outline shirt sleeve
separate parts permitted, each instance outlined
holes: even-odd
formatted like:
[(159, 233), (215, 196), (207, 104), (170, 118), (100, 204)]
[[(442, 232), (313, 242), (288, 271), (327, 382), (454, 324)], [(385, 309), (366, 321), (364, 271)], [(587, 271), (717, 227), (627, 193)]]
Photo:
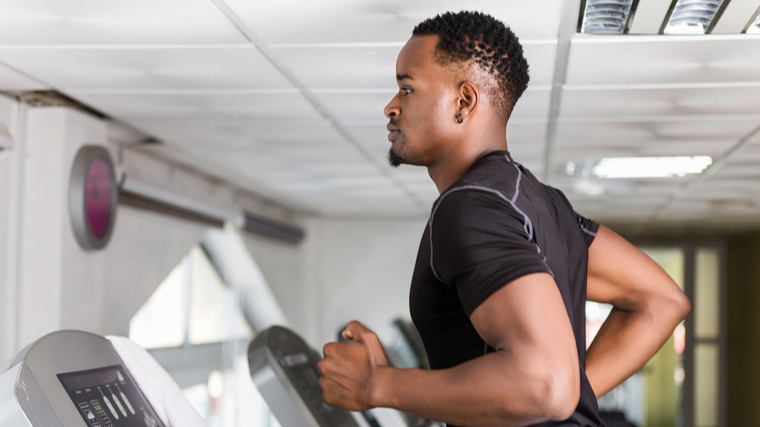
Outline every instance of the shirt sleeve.
[(580, 227), (584, 234), (584, 238), (586, 243), (586, 246), (588, 249), (593, 242), (595, 238), (599, 228), (599, 224), (587, 218), (576, 212), (574, 212), (578, 223)]
[(534, 241), (532, 226), (529, 220), (508, 201), (497, 193), (474, 189), (466, 189), (452, 192), (441, 199), (430, 220), (431, 266), (439, 279), (456, 290), (468, 316), (491, 295), (509, 283), (523, 276), (540, 272), (551, 273), (544, 256)]

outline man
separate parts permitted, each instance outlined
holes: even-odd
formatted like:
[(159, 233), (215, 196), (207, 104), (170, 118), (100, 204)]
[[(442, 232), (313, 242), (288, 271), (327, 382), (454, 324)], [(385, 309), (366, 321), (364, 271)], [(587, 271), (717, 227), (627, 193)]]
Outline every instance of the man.
[[(458, 426), (500, 425), (601, 426), (596, 400), (641, 368), (658, 350), (690, 310), (689, 302), (669, 276), (643, 253), (606, 228), (576, 214), (562, 192), (542, 184), (507, 153), (506, 124), (515, 103), (528, 85), (528, 68), (516, 36), (500, 22), (485, 14), (464, 12), (437, 16), (418, 25), (397, 59), (398, 93), (385, 109), (392, 148), (388, 158), (393, 165), (406, 164), (426, 166), (440, 193), (421, 241), (410, 292), (410, 311), (425, 345), (432, 370), (390, 368), (376, 335), (357, 322), (351, 322), (342, 335), (353, 342), (326, 344), (320, 367), (324, 401), (331, 405), (355, 411), (386, 406)], [(614, 308), (586, 353), (585, 346), (585, 299), (613, 304)]]

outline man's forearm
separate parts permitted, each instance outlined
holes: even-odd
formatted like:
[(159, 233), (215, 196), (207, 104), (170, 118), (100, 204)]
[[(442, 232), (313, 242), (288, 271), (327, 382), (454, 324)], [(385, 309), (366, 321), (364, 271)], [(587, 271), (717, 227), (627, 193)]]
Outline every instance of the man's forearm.
[(566, 390), (575, 386), (566, 384), (574, 381), (559, 372), (551, 372), (553, 367), (541, 364), (541, 360), (528, 354), (518, 355), (509, 355), (505, 352), (495, 352), (447, 370), (426, 371), (417, 369), (380, 368), (373, 377), (373, 406), (389, 407), (451, 424), (473, 426), (522, 426), (552, 419), (564, 419), (570, 416), (577, 405), (579, 394)]
[(586, 365), (586, 374), (598, 398), (604, 395), (636, 372), (647, 363), (669, 338), (675, 328), (682, 319), (682, 311), (672, 303), (662, 302), (639, 310), (625, 311), (614, 308), (599, 331), (587, 352)]

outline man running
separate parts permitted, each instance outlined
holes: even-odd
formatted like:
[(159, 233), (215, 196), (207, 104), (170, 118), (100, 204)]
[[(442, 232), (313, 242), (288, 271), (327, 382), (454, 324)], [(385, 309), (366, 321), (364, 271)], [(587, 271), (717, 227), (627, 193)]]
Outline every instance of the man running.
[[(410, 290), (410, 311), (428, 354), (431, 370), (390, 368), (376, 335), (358, 322), (351, 322), (342, 335), (353, 342), (326, 344), (320, 367), (324, 401), (330, 405), (354, 411), (385, 406), (457, 426), (601, 426), (596, 400), (641, 368), (659, 349), (690, 310), (689, 301), (674, 282), (655, 262), (615, 233), (576, 213), (562, 192), (541, 183), (509, 154), (505, 127), (515, 104), (528, 85), (528, 66), (517, 38), (502, 22), (480, 12), (445, 13), (420, 23), (398, 57), (396, 68), (399, 91), (385, 109), (392, 146), (388, 158), (392, 165), (408, 164), (426, 166), (439, 191), (421, 241)], [(585, 348), (585, 299), (613, 304), (613, 308), (587, 352)]]

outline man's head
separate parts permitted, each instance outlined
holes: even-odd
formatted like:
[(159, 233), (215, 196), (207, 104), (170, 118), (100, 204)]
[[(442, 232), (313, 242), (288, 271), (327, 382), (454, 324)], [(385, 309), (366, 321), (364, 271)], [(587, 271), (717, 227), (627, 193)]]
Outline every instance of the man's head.
[(488, 15), (476, 12), (459, 12), (440, 15), (422, 22), (413, 31), (413, 36), (402, 50), (397, 61), (397, 78), (400, 90), (386, 108), (385, 114), (391, 119), (389, 138), (394, 144), (389, 153), (389, 162), (395, 166), (403, 163), (428, 165), (446, 147), (448, 141), (460, 139), (463, 127), (459, 125), (470, 117), (471, 122), (479, 105), (479, 120), (486, 121), (488, 126), (505, 126), (515, 104), (526, 88), (529, 80), (527, 64), (516, 36), (504, 24)]

